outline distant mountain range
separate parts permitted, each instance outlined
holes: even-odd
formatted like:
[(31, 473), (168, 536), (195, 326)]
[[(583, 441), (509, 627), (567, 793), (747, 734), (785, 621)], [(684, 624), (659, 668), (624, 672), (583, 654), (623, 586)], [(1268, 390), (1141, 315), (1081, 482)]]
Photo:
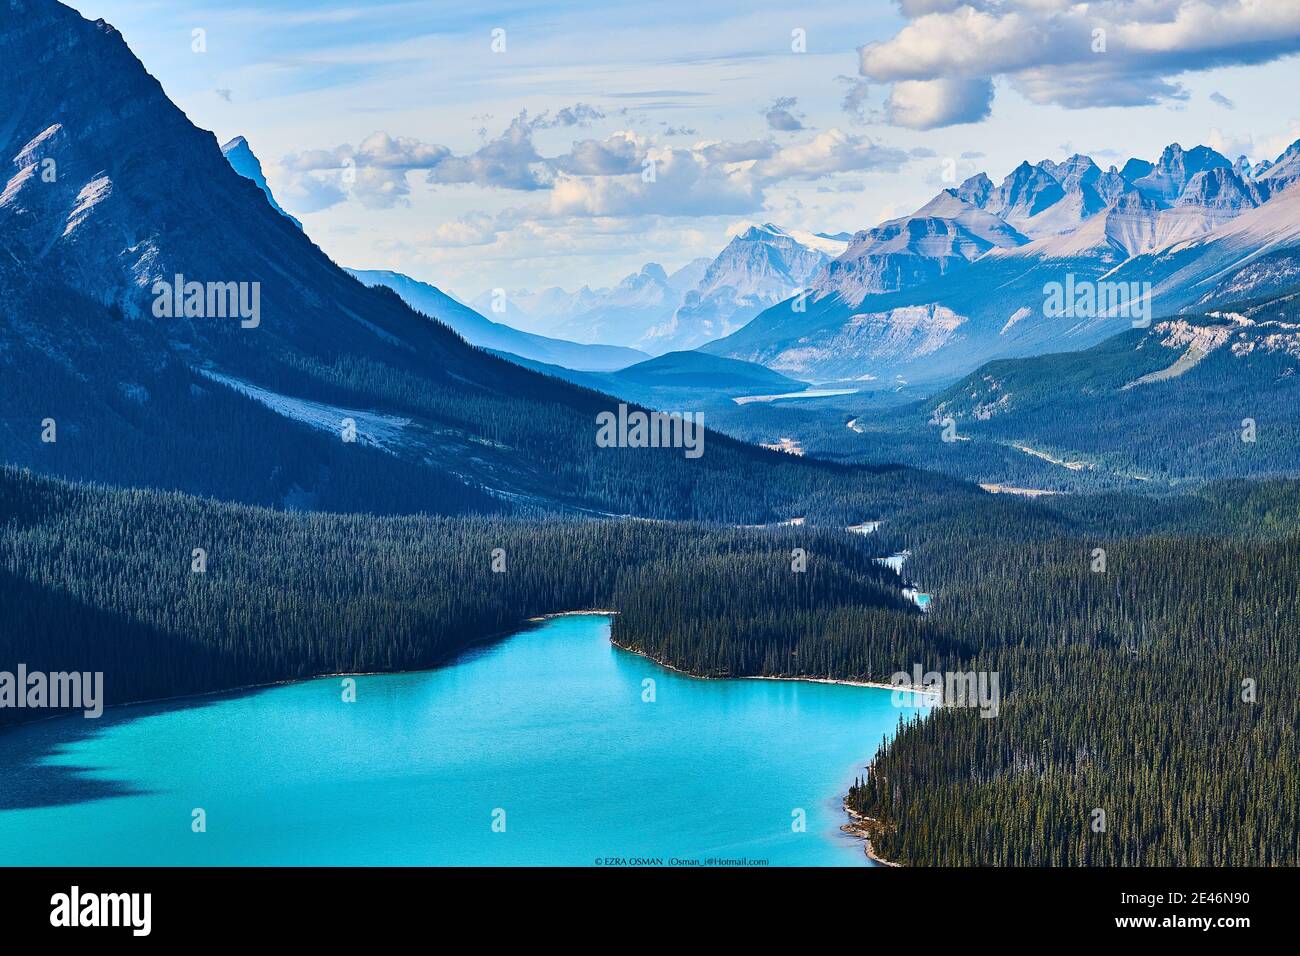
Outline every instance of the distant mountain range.
[(0, 288), (0, 461), (66, 477), (121, 486), (162, 488), (290, 509), (386, 512), (593, 513), (748, 523), (785, 519), (831, 483), (861, 498), (885, 496), (901, 475), (847, 474), (709, 434), (707, 455), (691, 461), (677, 448), (598, 447), (595, 418), (617, 400), (520, 367), (465, 342), (449, 327), (416, 312), (389, 288), (369, 288), (332, 262), (292, 220), (274, 207), (259, 184), (235, 172), (212, 133), (197, 129), (170, 100), (113, 27), (50, 0), (28, 0), (0, 14), (0, 56), (7, 74), (0, 92)]
[(1021, 163), (998, 187), (983, 173), (943, 192), (913, 214), (855, 234), (847, 250), (817, 274), (802, 312), (787, 301), (773, 306), (736, 333), (701, 347), (710, 353), (757, 362), (810, 381), (834, 381), (903, 375), (913, 382), (950, 380), (993, 358), (1085, 348), (1131, 325), (1131, 317), (1104, 311), (1066, 318), (1045, 314), (1045, 287), (1052, 283), (1139, 282), (1137, 304), (1157, 317), (1224, 299), (1265, 293), (1291, 281), (1300, 267), (1300, 190), (1288, 189), (1300, 175), (1299, 142), (1271, 162), (1233, 162), (1208, 147), (1169, 146), (1155, 162), (1132, 160), (1104, 171), (1088, 157), (1076, 155), (1063, 162)]
[(848, 237), (787, 231), (769, 223), (749, 227), (734, 237), (714, 260), (696, 259), (670, 275), (655, 262), (624, 278), (615, 288), (593, 290), (585, 286), (573, 293), (555, 287), (535, 294), (526, 290), (506, 290), (504, 296), (490, 290), (471, 300), (471, 304), (485, 314), (492, 314), (496, 303), (502, 319), (517, 326), (583, 342), (603, 342), (630, 346), (656, 354), (695, 347), (738, 329), (763, 310), (801, 291), (818, 271), (848, 246)]

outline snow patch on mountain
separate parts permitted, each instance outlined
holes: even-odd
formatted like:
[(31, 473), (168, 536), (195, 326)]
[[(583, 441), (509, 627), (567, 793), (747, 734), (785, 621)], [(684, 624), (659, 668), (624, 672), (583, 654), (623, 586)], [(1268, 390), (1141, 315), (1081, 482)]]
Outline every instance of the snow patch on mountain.
[(393, 453), (404, 444), (402, 431), (412, 424), (409, 419), (372, 412), (350, 409), (280, 394), (235, 377), (223, 374), (211, 369), (202, 368), (195, 370), (206, 378), (229, 387), (280, 415), (319, 430), (341, 436), (345, 419), (351, 419), (355, 424), (358, 443)]

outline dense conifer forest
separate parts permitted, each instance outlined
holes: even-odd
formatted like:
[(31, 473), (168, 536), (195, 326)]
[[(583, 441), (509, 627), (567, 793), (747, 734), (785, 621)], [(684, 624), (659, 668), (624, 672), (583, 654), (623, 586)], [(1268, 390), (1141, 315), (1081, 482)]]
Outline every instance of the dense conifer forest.
[[(829, 530), (712, 528), (632, 519), (600, 521), (294, 514), (198, 499), (178, 494), (74, 485), (5, 468), (0, 477), (0, 670), (22, 662), (34, 670), (104, 671), (109, 703), (166, 697), (337, 672), (366, 672), (432, 667), (475, 643), (517, 628), (537, 614), (629, 605), (637, 588), (660, 588), (664, 579), (692, 582), (712, 568), (732, 585), (754, 590), (750, 603), (806, 610), (850, 600), (908, 615), (892, 573), (874, 563), (860, 539)], [(798, 546), (818, 555), (806, 574), (791, 572), (791, 552)], [(23, 711), (2, 709), (0, 721), (25, 716)]]
[[(0, 663), (45, 670), (102, 670), (110, 704), (325, 674), (438, 666), (471, 645), (517, 629), (531, 616), (583, 608), (617, 609), (612, 638), (620, 645), (701, 676), (810, 676), (879, 681), (911, 669), (997, 672), (1002, 703), (996, 719), (967, 708), (945, 708), (901, 727), (848, 796), (848, 805), (873, 821), (876, 851), (906, 864), (1295, 864), (1300, 861), (1300, 792), (1296, 733), (1300, 720), (1300, 485), (1290, 482), (1218, 484), (1191, 495), (1159, 499), (1114, 495), (1032, 502), (1000, 496), (916, 495), (872, 536), (814, 527), (739, 528), (644, 521), (292, 514), (168, 493), (75, 485), (6, 468), (0, 476)], [(936, 598), (923, 615), (902, 595), (900, 578), (874, 560), (905, 545), (911, 552), (903, 574)], [(204, 550), (204, 570), (195, 571), (195, 548)]]

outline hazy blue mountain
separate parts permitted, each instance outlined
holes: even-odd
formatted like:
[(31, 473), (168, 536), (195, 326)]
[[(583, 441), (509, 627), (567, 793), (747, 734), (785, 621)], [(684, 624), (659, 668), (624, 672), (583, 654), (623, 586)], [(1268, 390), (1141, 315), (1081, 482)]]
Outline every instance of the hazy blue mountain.
[(655, 262), (624, 278), (612, 289), (592, 289), (586, 286), (572, 293), (556, 287), (535, 293), (524, 290), (487, 291), (470, 301), (473, 306), (517, 327), (540, 331), (580, 342), (605, 342), (634, 347), (655, 354), (692, 348), (736, 330), (764, 309), (800, 290), (832, 258), (845, 250), (849, 237), (788, 231), (771, 224), (753, 225), (738, 235), (713, 259), (696, 259), (670, 274)]
[(560, 365), (577, 370), (604, 371), (622, 368), (648, 358), (646, 352), (615, 346), (581, 344), (520, 331), (504, 324), (492, 321), (433, 286), (392, 271), (348, 269), (349, 273), (368, 286), (383, 286), (391, 289), (415, 310), (443, 322), (473, 345), (546, 363)]
[(766, 308), (799, 292), (828, 261), (847, 247), (846, 240), (818, 234), (794, 234), (769, 223), (750, 227), (733, 238), (717, 257), (709, 263), (669, 320), (650, 329), (640, 343), (651, 351), (691, 349), (736, 330)]

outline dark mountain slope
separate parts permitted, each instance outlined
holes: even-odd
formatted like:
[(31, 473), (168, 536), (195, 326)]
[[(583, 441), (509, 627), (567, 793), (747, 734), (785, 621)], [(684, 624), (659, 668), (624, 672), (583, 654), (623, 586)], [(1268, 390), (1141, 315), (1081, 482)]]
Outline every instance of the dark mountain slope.
[[(606, 449), (595, 446), (596, 413), (612, 408), (612, 399), (532, 373), (468, 345), (451, 330), (412, 311), (394, 292), (367, 288), (337, 266), (224, 159), (213, 135), (193, 127), (108, 24), (91, 22), (52, 0), (25, 0), (0, 7), (0, 165), (0, 302), (1, 459), (75, 478), (172, 488), (276, 506), (382, 511), (575, 510), (758, 523), (805, 512), (809, 500), (888, 498), (899, 483), (927, 478), (854, 472), (803, 463), (711, 435), (703, 458), (688, 461), (680, 449)], [(156, 316), (158, 281), (241, 283), (258, 295), (256, 319)], [(47, 417), (57, 424), (57, 442), (40, 441)], [(349, 421), (358, 440), (343, 441)]]

